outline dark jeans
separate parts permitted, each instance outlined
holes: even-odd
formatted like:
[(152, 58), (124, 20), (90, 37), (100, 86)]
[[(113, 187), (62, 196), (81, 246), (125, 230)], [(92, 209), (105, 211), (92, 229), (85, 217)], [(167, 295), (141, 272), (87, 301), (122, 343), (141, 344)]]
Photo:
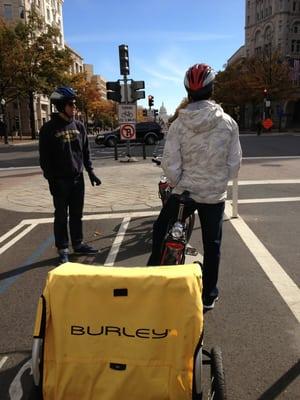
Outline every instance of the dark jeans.
[(69, 214), (69, 226), (72, 246), (75, 247), (81, 243), (83, 238), (82, 223), (82, 219), (84, 199), (84, 183), (83, 174), (82, 174), (75, 178), (61, 178), (49, 180), (49, 185), (50, 191), (53, 197), (53, 201), (55, 209), (54, 218), (54, 226), (55, 244), (58, 249), (62, 249), (67, 248), (69, 243), (68, 234), (68, 212)]
[[(217, 286), (220, 257), (220, 252), (222, 236), (223, 212), (224, 214), (225, 201), (215, 204), (194, 203), (185, 207), (184, 214), (185, 218), (191, 214), (197, 209), (201, 225), (204, 254), (203, 261), (203, 296), (217, 296), (218, 292)], [(166, 234), (169, 223), (175, 222), (178, 213), (179, 205), (178, 199), (174, 196), (171, 196), (167, 203), (162, 209), (158, 218), (153, 225), (152, 246), (152, 252), (147, 265), (159, 265), (160, 261), (162, 244)]]

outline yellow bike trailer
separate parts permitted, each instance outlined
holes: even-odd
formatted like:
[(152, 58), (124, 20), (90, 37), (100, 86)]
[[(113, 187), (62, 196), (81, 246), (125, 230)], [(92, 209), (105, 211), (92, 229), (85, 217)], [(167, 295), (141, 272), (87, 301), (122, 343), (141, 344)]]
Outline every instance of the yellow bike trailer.
[(49, 272), (46, 284), (38, 305), (34, 332), (33, 355), (32, 360), (34, 381), (39, 390), (40, 399), (49, 400), (139, 400), (189, 400), (202, 398), (201, 379), (203, 321), (201, 269), (198, 264), (171, 266), (147, 267), (109, 267), (85, 265), (74, 263), (66, 263)]

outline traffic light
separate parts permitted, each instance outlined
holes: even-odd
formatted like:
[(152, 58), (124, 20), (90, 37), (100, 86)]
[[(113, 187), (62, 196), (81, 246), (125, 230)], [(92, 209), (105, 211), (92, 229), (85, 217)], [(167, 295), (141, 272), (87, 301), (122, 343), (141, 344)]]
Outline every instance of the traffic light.
[(119, 46), (119, 52), (120, 70), (120, 74), (125, 76), (129, 75), (129, 61), (128, 46), (123, 44)]
[(143, 109), (143, 116), (146, 117), (147, 117), (148, 113), (147, 114), (147, 109)]
[(149, 107), (153, 106), (154, 104), (154, 97), (151, 95), (149, 95), (148, 98), (148, 103)]
[(266, 89), (264, 89), (263, 93), (264, 91), (264, 97), (266, 98), (268, 94), (268, 90)]
[(153, 110), (155, 118), (157, 115), (158, 117), (158, 111), (159, 110), (155, 109)]
[(144, 81), (136, 81), (132, 80), (130, 85), (131, 91), (131, 100), (134, 101), (145, 98), (145, 91), (140, 91), (140, 89), (144, 89), (145, 88), (145, 84)]
[(108, 100), (112, 100), (120, 103), (121, 101), (121, 86), (118, 80), (117, 82), (106, 82), (107, 98)]

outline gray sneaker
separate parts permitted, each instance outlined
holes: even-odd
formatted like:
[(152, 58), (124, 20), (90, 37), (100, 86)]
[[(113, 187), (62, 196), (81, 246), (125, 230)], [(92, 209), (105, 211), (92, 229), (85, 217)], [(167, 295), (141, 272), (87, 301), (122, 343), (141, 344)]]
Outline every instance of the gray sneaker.
[(219, 298), (218, 296), (208, 296), (203, 298), (203, 306), (204, 310), (209, 310), (214, 308), (216, 300), (217, 302)]
[(59, 264), (63, 264), (64, 263), (69, 262), (69, 251), (66, 247), (66, 249), (58, 249), (59, 260)]

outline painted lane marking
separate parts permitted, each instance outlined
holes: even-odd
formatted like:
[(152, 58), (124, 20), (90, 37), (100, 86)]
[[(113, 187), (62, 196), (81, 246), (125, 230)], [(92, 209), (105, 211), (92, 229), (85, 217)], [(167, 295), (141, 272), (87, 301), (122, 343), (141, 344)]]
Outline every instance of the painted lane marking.
[[(282, 184), (300, 184), (300, 179), (280, 179), (274, 180), (276, 179), (272, 180), (239, 180), (238, 183), (239, 186), (250, 185), (263, 185)], [(233, 182), (231, 180), (228, 184), (228, 186), (232, 186), (233, 184)]]
[(6, 233), (0, 237), (0, 243), (2, 242), (12, 235), (20, 229), (25, 225), (23, 221), (21, 222), (13, 228), (11, 229)]
[(284, 197), (280, 198), (271, 198), (253, 199), (239, 199), (238, 202), (240, 204), (260, 203), (269, 203), (288, 202), (295, 202), (300, 201), (300, 197)]
[(32, 375), (32, 362), (30, 358), (24, 365), (23, 365), (13, 380), (9, 388), (9, 392), (10, 400), (21, 400), (23, 396), (23, 391), (21, 379), (24, 373), (29, 369), (30, 371), (30, 375)]
[[(113, 219), (122, 219), (126, 217), (135, 218), (140, 218), (152, 216), (156, 216), (160, 213), (160, 209), (159, 211), (152, 211), (151, 210), (147, 211), (127, 212), (99, 214), (95, 214), (87, 215), (83, 217), (83, 220), (92, 220)], [(25, 224), (36, 224), (53, 223), (53, 218), (38, 218), (36, 219), (28, 219), (21, 221)]]
[(300, 156), (260, 156), (258, 157), (243, 157), (243, 160), (252, 160), (275, 159), (300, 159)]
[[(32, 254), (25, 262), (23, 265), (16, 267), (15, 271), (16, 270), (22, 271), (26, 272), (26, 267), (28, 267), (39, 260), (41, 256), (48, 247), (53, 244), (54, 240), (54, 238), (52, 234), (32, 253)], [(14, 284), (17, 279), (21, 276), (21, 271), (20, 273), (4, 279), (0, 282), (0, 294), (4, 293), (12, 284)]]
[(127, 216), (123, 220), (120, 227), (116, 237), (110, 251), (104, 264), (104, 266), (113, 266), (117, 255), (119, 251), (120, 247), (121, 244), (123, 240), (131, 218)]
[(12, 246), (38, 225), (37, 223), (34, 223), (30, 225), (20, 233), (7, 243), (4, 246), (0, 247), (0, 255), (4, 253), (6, 250)]
[[(251, 253), (267, 276), (279, 293), (298, 321), (300, 323), (300, 290), (297, 286), (258, 238), (241, 217), (237, 219), (231, 219), (230, 221), (233, 226)], [(230, 205), (226, 201), (225, 213), (230, 216)]]
[(8, 359), (8, 357), (6, 356), (4, 357), (0, 360), (0, 370), (2, 368), (5, 363)]
[(8, 171), (28, 169), (40, 169), (40, 167), (38, 166), (28, 166), (26, 167), (10, 167), (0, 168), (0, 171)]

